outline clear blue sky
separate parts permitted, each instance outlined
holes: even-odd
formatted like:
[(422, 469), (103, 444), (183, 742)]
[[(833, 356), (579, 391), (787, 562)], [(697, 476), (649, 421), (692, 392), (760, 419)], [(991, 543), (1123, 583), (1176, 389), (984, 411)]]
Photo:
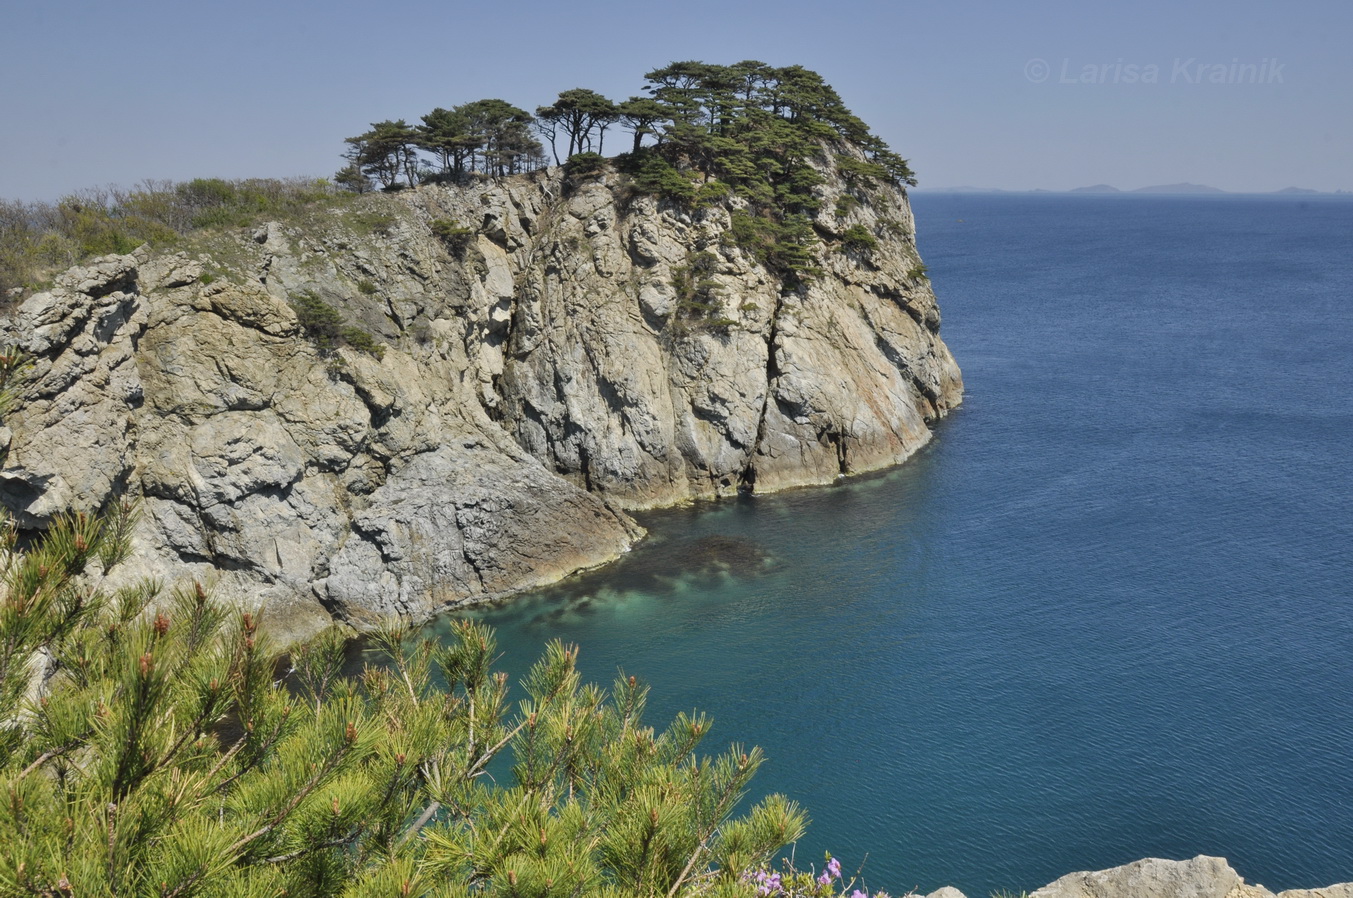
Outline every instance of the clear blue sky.
[(618, 98), (641, 92), (643, 72), (681, 58), (728, 63), (748, 58), (814, 68), (839, 90), (849, 106), (911, 162), (925, 187), (970, 185), (1062, 189), (1104, 182), (1124, 188), (1192, 180), (1235, 191), (1303, 187), (1353, 190), (1353, 3), (1341, 0), (1090, 3), (1064, 0), (995, 3), (957, 0), (942, 3), (697, 0), (683, 2), (391, 0), (385, 3), (144, 0), (7, 0), (0, 28), (0, 197), (48, 200), (80, 187), (205, 176), (331, 175), (339, 166), (343, 139), (384, 118), (417, 119), (432, 108), (495, 96), (531, 109), (578, 85)]

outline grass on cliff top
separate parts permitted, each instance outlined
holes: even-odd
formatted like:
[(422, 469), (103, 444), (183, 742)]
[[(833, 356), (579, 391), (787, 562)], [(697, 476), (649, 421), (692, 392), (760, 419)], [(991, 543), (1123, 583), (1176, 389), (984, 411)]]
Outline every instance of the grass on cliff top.
[(353, 203), (358, 197), (322, 179), (197, 179), (186, 182), (147, 182), (135, 189), (105, 188), (88, 189), (63, 197), (55, 203), (29, 203), (0, 200), (0, 302), (10, 303), (45, 280), (50, 274), (99, 255), (130, 252), (146, 242), (160, 248), (179, 245), (188, 235), (256, 225), (266, 221), (301, 222), (317, 212)]

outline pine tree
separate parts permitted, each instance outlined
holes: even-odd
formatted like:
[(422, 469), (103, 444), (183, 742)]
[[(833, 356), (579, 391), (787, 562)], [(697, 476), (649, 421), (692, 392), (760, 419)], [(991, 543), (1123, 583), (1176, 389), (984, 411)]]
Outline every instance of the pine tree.
[[(552, 642), (522, 684), (526, 699), (511, 709), (506, 675), (492, 671), (497, 648), (487, 627), (462, 621), (445, 644), (413, 639), (407, 629), (393, 626), (376, 635), (380, 658), (355, 677), (344, 672), (345, 639), (335, 630), (285, 655), (272, 646), (258, 617), (217, 605), (199, 584), (166, 592), (152, 584), (106, 592), (101, 574), (126, 551), (131, 508), (105, 516), (65, 516), (28, 550), (18, 549), (12, 526), (5, 529), (0, 628), (0, 892), (7, 895), (76, 896), (470, 896), (751, 894), (746, 874), (803, 831), (804, 816), (793, 803), (774, 795), (738, 818), (731, 816), (763, 756), (737, 747), (711, 758), (696, 753), (711, 724), (705, 717), (681, 715), (662, 733), (643, 724), (647, 687), (623, 675), (609, 691), (580, 682), (576, 648)], [(512, 760), (512, 784), (489, 778), (489, 765), (504, 752)]]
[(402, 174), (410, 188), (417, 184), (418, 161), (416, 151), (420, 137), (418, 130), (401, 120), (373, 123), (370, 131), (344, 140), (351, 146), (345, 156), (362, 173), (376, 178), (385, 189), (394, 188)]

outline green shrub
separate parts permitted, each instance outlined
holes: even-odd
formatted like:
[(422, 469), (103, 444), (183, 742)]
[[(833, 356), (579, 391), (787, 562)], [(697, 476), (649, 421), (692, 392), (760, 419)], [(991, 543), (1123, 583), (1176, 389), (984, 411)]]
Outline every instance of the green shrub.
[(188, 216), (190, 229), (217, 229), (251, 227), (268, 220), (295, 221), (311, 210), (346, 201), (346, 197), (326, 180), (226, 179), (208, 178), (188, 181), (153, 195), (144, 192), (133, 200), (133, 204), (149, 209), (159, 209), (161, 215)]
[(721, 204), (734, 193), (734, 189), (728, 184), (716, 179), (711, 179), (700, 186), (694, 196), (692, 204), (695, 209), (706, 209)]
[(364, 208), (347, 213), (346, 219), (352, 228), (358, 233), (367, 235), (390, 236), (399, 219), (389, 210), (378, 208)]
[(439, 239), (449, 248), (458, 253), (466, 249), (474, 239), (475, 232), (472, 228), (464, 227), (454, 220), (441, 218), (430, 221), (430, 227), (434, 235)]
[(648, 148), (641, 148), (641, 150), (616, 158), (621, 170), (629, 176), (632, 187), (639, 193), (651, 194), (681, 203), (689, 203), (696, 197), (696, 190), (689, 175), (682, 173), (662, 156)]
[(113, 253), (122, 254), (130, 253), (146, 242), (169, 246), (179, 238), (172, 227), (136, 211), (133, 205), (113, 205), (109, 199), (97, 191), (86, 195), (73, 195), (62, 199), (56, 206), (55, 231), (66, 238), (73, 246), (75, 258), (72, 263), (85, 258)]
[(304, 291), (290, 298), (290, 303), (297, 315), (299, 323), (307, 336), (325, 356), (330, 356), (339, 348), (345, 346), (367, 353), (379, 359), (383, 356), (384, 349), (369, 332), (355, 326), (347, 325), (341, 312), (321, 299), (313, 291)]
[(370, 296), (374, 295), (378, 292), (375, 283), (366, 278), (362, 278), (357, 283), (357, 289), (359, 293), (365, 296)]
[(843, 193), (838, 195), (836, 200), (834, 213), (837, 218), (844, 218), (860, 205), (860, 200), (852, 194), (848, 193)]
[[(718, 268), (719, 260), (717, 255), (708, 251), (699, 251), (689, 255), (686, 264), (673, 269), (672, 282), (676, 301), (673, 315), (669, 323), (675, 332), (716, 329), (725, 330), (739, 324), (737, 320), (722, 314), (722, 304), (717, 292), (718, 286), (713, 277)], [(756, 303), (744, 303), (741, 307), (744, 311), (757, 308)]]
[(881, 218), (878, 223), (880, 230), (885, 234), (894, 239), (901, 240), (906, 240), (911, 236), (911, 232), (910, 228), (907, 224), (900, 220), (892, 218)]
[(581, 152), (569, 157), (564, 164), (564, 175), (567, 182), (572, 185), (576, 185), (589, 178), (595, 177), (603, 173), (606, 169), (608, 164), (606, 158), (597, 153), (593, 152)]
[(358, 351), (364, 352), (378, 359), (383, 358), (384, 349), (369, 332), (351, 325), (339, 328), (339, 338), (342, 343)]
[(792, 286), (822, 273), (814, 251), (817, 244), (817, 238), (808, 219), (801, 215), (788, 216), (782, 222), (766, 215), (757, 216), (742, 210), (732, 212), (730, 228), (726, 236), (732, 243), (750, 254)]
[(300, 221), (315, 210), (346, 202), (353, 196), (335, 188), (326, 181), (258, 179), (239, 180), (201, 179), (180, 183), (152, 182), (134, 190), (111, 188), (83, 190), (61, 198), (56, 204), (0, 202), (0, 300), (13, 288), (27, 288), (57, 268), (64, 268), (107, 253), (128, 253), (147, 243), (157, 247), (173, 246), (196, 231), (255, 225), (267, 220)]
[(885, 183), (889, 180), (889, 172), (883, 165), (844, 154), (836, 154), (835, 159), (836, 167), (848, 186), (853, 189), (858, 189)]
[(35, 279), (40, 257), (38, 246), (44, 235), (45, 229), (41, 216), (42, 208), (19, 202), (0, 200), (0, 304), (11, 301), (11, 291), (21, 292)]
[(856, 224), (846, 229), (841, 235), (841, 250), (846, 252), (867, 253), (877, 248), (878, 242), (876, 237), (866, 226)]

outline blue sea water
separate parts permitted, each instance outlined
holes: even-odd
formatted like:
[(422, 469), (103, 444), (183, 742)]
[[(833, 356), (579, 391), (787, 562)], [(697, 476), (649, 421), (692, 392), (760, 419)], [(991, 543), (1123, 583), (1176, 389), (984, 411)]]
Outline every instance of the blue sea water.
[(965, 373), (966, 403), (939, 426), (932, 444), (901, 468), (828, 487), (661, 512), (643, 517), (652, 537), (618, 564), (477, 615), (497, 626), (506, 670), (522, 671), (552, 636), (580, 644), (584, 673), (608, 684), (619, 667), (653, 684), (650, 724), (696, 707), (715, 717), (709, 748), (737, 741), (763, 745), (768, 755), (754, 792), (782, 791), (805, 805), (814, 821), (797, 855), (812, 862), (828, 848), (873, 888), (929, 890), (949, 883), (978, 898), (994, 890), (1030, 890), (1072, 870), (1102, 868), (1146, 856), (1225, 855), (1246, 879), (1277, 889), (1353, 881), (1353, 201), (1335, 199), (976, 196), (920, 194), (914, 198), (921, 247), (944, 312), (943, 333)]

